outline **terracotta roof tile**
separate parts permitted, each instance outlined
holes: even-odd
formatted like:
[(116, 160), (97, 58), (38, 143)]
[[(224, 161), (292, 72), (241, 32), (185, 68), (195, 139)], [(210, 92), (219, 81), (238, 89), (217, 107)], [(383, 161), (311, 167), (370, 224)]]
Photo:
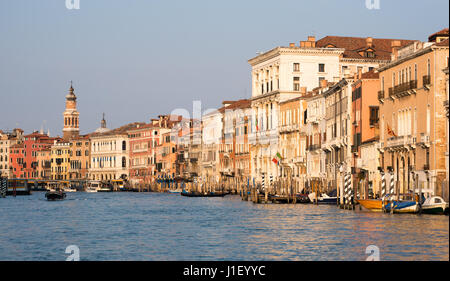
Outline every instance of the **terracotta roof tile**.
[(434, 42), (437, 36), (449, 36), (449, 28), (445, 28), (439, 31), (434, 33), (428, 37), (429, 42)]
[(377, 72), (374, 71), (376, 70), (372, 70), (361, 74), (361, 79), (378, 79), (379, 77), (379, 73)]
[(444, 40), (440, 42), (435, 44), (437, 46), (449, 46), (449, 39), (445, 39), (447, 40)]
[[(317, 47), (325, 47), (344, 48), (345, 50), (343, 56), (345, 58), (383, 60), (390, 60), (392, 51), (392, 41), (400, 41), (400, 48), (414, 42), (414, 40), (392, 39), (382, 39), (372, 38), (372, 43), (371, 47), (368, 46), (367, 42), (367, 38), (357, 37), (329, 36), (327, 36), (315, 42)], [(373, 58), (365, 57), (359, 53), (363, 52), (369, 49), (370, 47), (374, 51), (375, 57)]]

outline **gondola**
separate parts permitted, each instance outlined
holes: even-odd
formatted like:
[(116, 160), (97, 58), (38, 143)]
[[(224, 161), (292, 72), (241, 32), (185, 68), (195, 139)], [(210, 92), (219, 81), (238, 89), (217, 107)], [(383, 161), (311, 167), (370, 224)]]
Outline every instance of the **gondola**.
[(208, 192), (204, 193), (196, 192), (187, 192), (186, 190), (182, 190), (182, 192), (180, 193), (182, 196), (191, 197), (223, 197), (230, 193), (220, 192)]
[(50, 201), (63, 200), (66, 198), (66, 193), (65, 193), (62, 191), (50, 191), (46, 192), (45, 196), (49, 202)]

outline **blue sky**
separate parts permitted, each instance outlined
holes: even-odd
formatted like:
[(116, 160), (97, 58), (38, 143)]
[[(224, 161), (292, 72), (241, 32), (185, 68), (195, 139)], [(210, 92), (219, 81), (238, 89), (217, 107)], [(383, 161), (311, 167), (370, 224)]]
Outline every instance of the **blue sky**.
[(27, 133), (39, 129), (45, 122), (52, 135), (61, 135), (64, 98), (73, 79), (77, 98), (82, 133), (88, 133), (99, 127), (104, 111), (110, 128), (136, 121), (148, 121), (159, 114), (169, 113), (176, 108), (185, 108), (192, 111), (192, 100), (202, 100), (203, 109), (220, 106), (221, 101), (250, 97), (250, 67), (246, 61), (260, 51), (265, 51), (274, 47), (304, 40), (309, 35), (315, 35), (317, 39), (329, 35), (427, 40), (428, 35), (449, 26), (448, 0), (414, 1), (398, 0), (394, 1), (380, 0), (380, 10), (367, 10), (364, 0), (321, 0), (309, 1), (279, 0), (275, 1), (257, 0), (80, 0), (80, 10), (67, 10), (64, 0), (1, 0), (0, 8), (0, 129), (23, 128)]

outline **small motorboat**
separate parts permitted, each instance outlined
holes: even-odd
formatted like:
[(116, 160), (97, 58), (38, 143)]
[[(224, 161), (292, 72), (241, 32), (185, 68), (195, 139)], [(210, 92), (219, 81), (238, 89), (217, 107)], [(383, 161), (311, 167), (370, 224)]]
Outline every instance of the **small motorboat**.
[(54, 190), (50, 190), (52, 191), (47, 191), (45, 195), (46, 199), (49, 201), (64, 200), (66, 197), (66, 193), (61, 190), (58, 191)]
[(425, 214), (448, 214), (449, 208), (449, 203), (445, 202), (444, 199), (438, 196), (433, 196), (426, 199), (422, 206), (421, 212)]
[(170, 189), (169, 188), (168, 193), (177, 194), (181, 193), (182, 191), (183, 190), (179, 188), (177, 189)]
[(331, 197), (324, 193), (319, 197), (316, 200), (316, 193), (315, 192), (308, 194), (310, 201), (310, 202), (320, 204), (337, 204), (337, 197), (333, 196), (334, 197)]
[(382, 199), (357, 199), (356, 201), (362, 206), (366, 209), (367, 209), (373, 212), (381, 212), (383, 204), (382, 203)]

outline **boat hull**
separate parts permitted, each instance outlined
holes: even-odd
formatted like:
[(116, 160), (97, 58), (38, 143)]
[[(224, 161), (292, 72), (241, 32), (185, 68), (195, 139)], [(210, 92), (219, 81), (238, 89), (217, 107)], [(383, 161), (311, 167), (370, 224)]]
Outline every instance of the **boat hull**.
[(66, 198), (66, 194), (62, 192), (54, 192), (50, 191), (45, 194), (46, 199), (49, 201), (53, 201), (64, 200)]
[(223, 197), (228, 194), (226, 193), (208, 193), (204, 194), (196, 192), (186, 192), (184, 191), (180, 193), (182, 195), (180, 196), (193, 197)]
[(168, 193), (177, 194), (179, 194), (183, 191), (179, 190), (168, 190)]
[(448, 207), (437, 205), (439, 206), (432, 206), (428, 207), (426, 206), (422, 206), (422, 211), (420, 211), (424, 214), (438, 214), (440, 215), (448, 213)]
[[(393, 201), (388, 203), (387, 203), (384, 208), (385, 208), (386, 212), (391, 212), (391, 208), (393, 212), (394, 213), (417, 213), (419, 210), (418, 203), (414, 201)], [(393, 202), (393, 208), (391, 205)]]
[(380, 199), (361, 199), (356, 201), (365, 208), (371, 211), (376, 212), (381, 212), (382, 210), (382, 200)]

